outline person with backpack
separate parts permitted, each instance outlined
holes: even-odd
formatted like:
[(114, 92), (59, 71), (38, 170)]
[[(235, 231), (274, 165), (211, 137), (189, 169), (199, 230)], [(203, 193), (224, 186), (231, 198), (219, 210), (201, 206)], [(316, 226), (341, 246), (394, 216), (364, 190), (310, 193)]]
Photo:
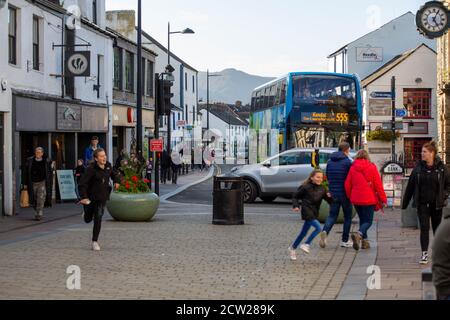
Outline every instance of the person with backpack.
[[(311, 245), (314, 240), (321, 231), (321, 226), (318, 220), (320, 207), (323, 200), (325, 200), (330, 203), (332, 202), (331, 196), (326, 188), (322, 184), (324, 180), (324, 173), (319, 169), (315, 169), (310, 175), (309, 177), (293, 196), (293, 211), (297, 213), (301, 212), (302, 218), (305, 222), (300, 233), (292, 245), (288, 250), (291, 260), (297, 260), (296, 251), (298, 247), (307, 235), (311, 228), (315, 229), (304, 244), (300, 245), (300, 249), (309, 255)], [(301, 201), (301, 211), (300, 209), (300, 205), (299, 201)]]
[(361, 249), (370, 249), (370, 243), (368, 239), (368, 230), (372, 227), (375, 211), (380, 211), (387, 203), (387, 199), (378, 170), (375, 164), (371, 162), (367, 150), (360, 150), (357, 154), (354, 162), (351, 167), (345, 183), (345, 188), (347, 196), (355, 207), (359, 217), (360, 223), (359, 232), (352, 234), (353, 248), (357, 251)]
[(346, 194), (345, 187), (345, 182), (350, 170), (353, 161), (349, 158), (350, 152), (350, 143), (344, 142), (339, 145), (339, 151), (332, 154), (330, 159), (327, 165), (326, 174), (329, 184), (329, 189), (334, 201), (330, 207), (330, 212), (320, 237), (320, 247), (325, 248), (327, 244), (327, 238), (337, 221), (337, 220), (342, 207), (344, 214), (344, 224), (341, 244), (339, 245), (343, 248), (349, 248), (353, 246), (353, 244), (350, 240), (350, 235), (352, 220), (353, 209), (351, 203)]
[(430, 221), (434, 235), (442, 221), (443, 209), (447, 206), (450, 193), (450, 172), (437, 154), (438, 150), (435, 142), (431, 142), (424, 145), (422, 149), (422, 159), (415, 167), (409, 179), (402, 203), (402, 209), (407, 209), (412, 198), (413, 200), (413, 207), (417, 208), (420, 225), (420, 239), (422, 254), (419, 264), (427, 265), (429, 261), (429, 256), (428, 252), (430, 239)]

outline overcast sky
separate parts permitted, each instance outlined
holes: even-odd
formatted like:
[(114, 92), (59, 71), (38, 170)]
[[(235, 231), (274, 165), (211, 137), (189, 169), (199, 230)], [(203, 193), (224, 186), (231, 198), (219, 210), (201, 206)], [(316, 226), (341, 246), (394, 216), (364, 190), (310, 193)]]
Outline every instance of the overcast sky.
[[(213, 71), (220, 71), (226, 68), (235, 68), (252, 74), (275, 77), (290, 71), (319, 71), (328, 69), (326, 56), (347, 43), (377, 28), (388, 21), (409, 11), (415, 13), (426, 0), (347, 0), (343, 1), (327, 0), (316, 1), (298, 0), (168, 0), (161, 1), (143, 0), (143, 28), (163, 44), (167, 45), (167, 21), (171, 22), (172, 30), (176, 31), (189, 27), (195, 31), (196, 35), (171, 35), (171, 50), (198, 70), (204, 71), (208, 68)], [(137, 9), (137, 0), (106, 0), (107, 10)]]

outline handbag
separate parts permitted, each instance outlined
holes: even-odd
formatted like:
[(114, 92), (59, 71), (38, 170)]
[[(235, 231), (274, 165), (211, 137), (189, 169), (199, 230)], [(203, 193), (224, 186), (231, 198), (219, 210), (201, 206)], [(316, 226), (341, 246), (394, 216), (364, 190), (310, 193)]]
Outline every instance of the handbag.
[(24, 187), (21, 192), (20, 197), (20, 204), (21, 208), (26, 208), (30, 207), (29, 196), (27, 189), (27, 187)]

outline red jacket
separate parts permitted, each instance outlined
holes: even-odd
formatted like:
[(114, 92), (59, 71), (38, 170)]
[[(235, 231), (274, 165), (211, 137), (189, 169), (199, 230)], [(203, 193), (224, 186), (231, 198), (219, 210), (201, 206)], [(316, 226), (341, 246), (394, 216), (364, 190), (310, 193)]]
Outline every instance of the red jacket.
[(387, 199), (378, 170), (376, 165), (367, 160), (359, 159), (354, 161), (345, 183), (346, 194), (353, 205), (370, 206), (378, 206), (381, 202), (386, 205)]

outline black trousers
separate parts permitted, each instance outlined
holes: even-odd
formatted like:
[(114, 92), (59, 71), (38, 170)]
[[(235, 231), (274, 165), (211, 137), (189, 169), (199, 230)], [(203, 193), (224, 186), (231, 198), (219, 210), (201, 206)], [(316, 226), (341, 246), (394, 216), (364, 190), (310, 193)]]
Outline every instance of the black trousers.
[(176, 166), (172, 167), (172, 182), (173, 184), (177, 184), (178, 175), (179, 175), (180, 166)]
[(421, 247), (423, 252), (427, 252), (429, 248), (430, 236), (430, 220), (431, 222), (431, 226), (434, 234), (435, 234), (439, 226), (442, 221), (443, 211), (442, 209), (438, 210), (436, 208), (436, 204), (420, 204), (418, 208), (418, 214), (420, 225), (420, 237)]
[(100, 234), (101, 228), (102, 220), (104, 213), (105, 204), (94, 201), (92, 201), (90, 205), (86, 206), (84, 206), (84, 219), (86, 223), (91, 223), (93, 220), (94, 222), (92, 242), (97, 242)]
[(163, 167), (161, 167), (161, 183), (166, 184), (167, 180), (168, 180), (169, 168)]

